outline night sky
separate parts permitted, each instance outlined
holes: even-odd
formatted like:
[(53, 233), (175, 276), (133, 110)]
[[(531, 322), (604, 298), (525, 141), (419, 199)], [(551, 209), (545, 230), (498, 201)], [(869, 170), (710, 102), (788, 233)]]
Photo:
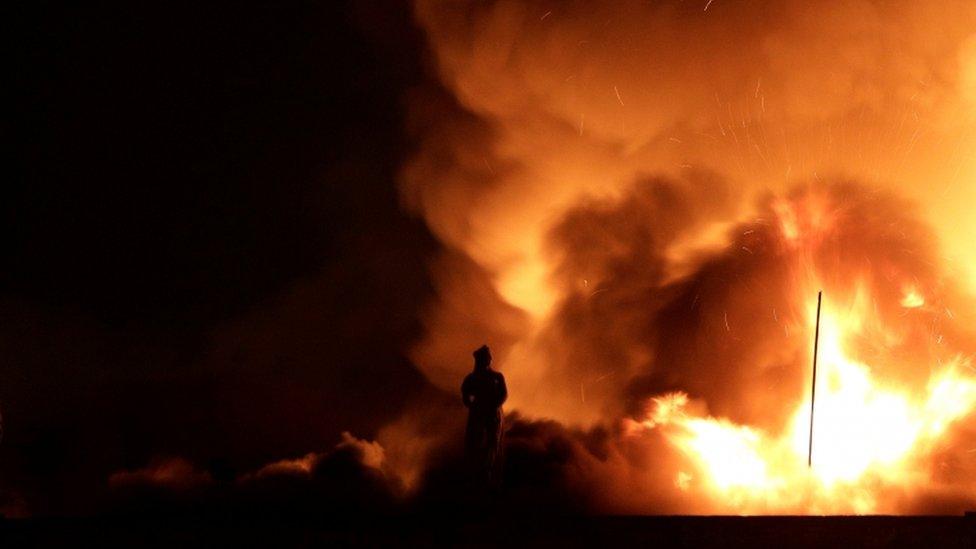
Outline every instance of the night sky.
[(405, 125), (407, 91), (435, 86), (424, 79), (422, 38), (405, 3), (383, 3), (382, 8), (353, 2), (134, 4), (121, 2), (71, 7), (38, 2), (6, 9), (14, 61), (8, 70), (8, 134), (14, 166), (0, 198), (4, 261), (0, 276), (0, 402), (5, 427), (0, 453), (0, 490), (5, 499), (25, 501), (32, 513), (74, 513), (86, 508), (114, 470), (141, 467), (157, 456), (180, 456), (216, 471), (245, 472), (271, 460), (334, 447), (342, 430), (366, 437), (398, 414), (404, 403), (430, 387), (402, 353), (421, 333), (417, 314), (432, 293), (426, 264), (439, 247), (422, 222), (401, 212), (396, 187), (397, 170), (412, 148)]

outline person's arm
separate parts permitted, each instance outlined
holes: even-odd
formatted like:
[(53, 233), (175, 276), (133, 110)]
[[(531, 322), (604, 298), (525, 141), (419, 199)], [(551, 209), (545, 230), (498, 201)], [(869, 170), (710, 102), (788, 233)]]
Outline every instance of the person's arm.
[(507, 388), (504, 377), (501, 373), (498, 373), (499, 388), (498, 403), (499, 408), (507, 399)]
[(462, 401), (465, 407), (470, 407), (471, 403), (471, 396), (469, 385), (469, 377), (466, 377), (462, 383), (461, 387)]

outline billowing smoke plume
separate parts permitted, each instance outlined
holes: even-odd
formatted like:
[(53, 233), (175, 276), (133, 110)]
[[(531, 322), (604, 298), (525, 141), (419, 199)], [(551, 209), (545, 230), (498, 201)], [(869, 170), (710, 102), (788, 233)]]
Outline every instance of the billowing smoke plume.
[[(430, 42), (430, 68), (441, 84), (410, 97), (418, 150), (401, 175), (403, 204), (423, 217), (448, 250), (432, 267), (439, 298), (424, 313), (428, 333), (412, 352), (415, 361), (434, 384), (452, 393), (467, 368), (466, 353), (486, 340), (511, 386), (510, 406), (529, 419), (512, 430), (546, 448), (558, 437), (558, 461), (571, 462), (574, 473), (558, 485), (586, 492), (599, 510), (726, 511), (735, 506), (695, 497), (680, 455), (662, 441), (636, 443), (625, 424), (647, 418), (649, 402), (660, 395), (683, 394), (699, 414), (776, 435), (786, 432), (809, 387), (811, 304), (823, 288), (833, 315), (856, 309), (869, 311), (845, 337), (846, 352), (887, 383), (923, 393), (941, 364), (968, 360), (976, 341), (965, 322), (975, 312), (964, 276), (974, 267), (964, 248), (976, 231), (968, 212), (976, 166), (966, 153), (975, 140), (976, 10), (967, 2), (928, 4), (905, 2), (483, 2), (463, 4), (420, 0), (415, 13)], [(905, 498), (887, 494), (883, 510), (875, 493), (861, 509), (900, 512), (944, 506), (956, 497), (922, 495), (973, 477), (958, 433), (967, 428), (958, 415), (939, 452), (923, 452), (925, 467), (937, 468)], [(793, 501), (778, 510), (811, 509)]]
[[(470, 334), (473, 327), (504, 348), (510, 374), (527, 385), (555, 381), (540, 373), (540, 358), (531, 338), (565, 294), (551, 284), (554, 266), (547, 251), (549, 232), (583, 200), (619, 200), (636, 180), (667, 173), (707, 199), (688, 203), (693, 219), (662, 219), (674, 236), (663, 269), (670, 270), (701, 242), (722, 243), (721, 223), (742, 217), (757, 192), (787, 190), (789, 183), (840, 172), (893, 186), (910, 198), (926, 197), (922, 210), (956, 203), (971, 191), (963, 182), (969, 168), (959, 151), (971, 132), (970, 35), (975, 12), (968, 3), (925, 7), (912, 3), (710, 3), (708, 10), (693, 2), (530, 3), (492, 2), (467, 5), (419, 1), (416, 15), (429, 36), (434, 66), (449, 96), (421, 95), (414, 100), (420, 150), (403, 175), (403, 198), (454, 252), (435, 267), (442, 301), (429, 312), (430, 338), (416, 350), (416, 358), (434, 382), (451, 389), (463, 366), (456, 359), (482, 336)], [(973, 228), (957, 207), (940, 211), (938, 227), (951, 246)], [(531, 392), (519, 392), (514, 398), (534, 412), (551, 414), (551, 394), (539, 395), (550, 411), (534, 406)], [(718, 174), (719, 189), (709, 189), (701, 174), (710, 170)], [(600, 415), (574, 407), (569, 414), (588, 421)], [(609, 372), (592, 370), (589, 377), (596, 379)], [(601, 282), (582, 277), (587, 286)]]
[[(969, 215), (976, 161), (967, 153), (976, 142), (976, 9), (968, 2), (784, 2), (682, 1), (546, 2), (417, 0), (414, 14), (429, 43), (429, 69), (438, 84), (418, 87), (408, 99), (415, 152), (400, 174), (403, 206), (424, 219), (445, 250), (430, 266), (438, 296), (422, 313), (427, 332), (411, 352), (414, 361), (436, 388), (407, 404), (404, 414), (368, 441), (346, 434), (334, 449), (287, 459), (223, 479), (176, 459), (112, 477), (117, 494), (148, 486), (171, 499), (197, 490), (214, 502), (228, 497), (246, 508), (318, 513), (340, 509), (454, 509), (472, 502), (462, 458), (463, 408), (454, 396), (474, 348), (488, 342), (511, 388), (499, 505), (514, 511), (661, 513), (794, 512), (958, 512), (973, 505), (976, 384), (972, 378), (976, 309), (966, 277), (976, 265), (965, 249), (976, 235), (976, 221)], [(814, 456), (816, 483), (806, 469), (806, 426), (816, 291), (824, 290), (824, 406)], [(860, 448), (841, 448), (846, 428), (875, 437)]]
[[(536, 389), (569, 408), (587, 408), (597, 418), (590, 427), (510, 413), (499, 503), (511, 512), (660, 513), (783, 512), (957, 512), (974, 501), (967, 494), (976, 479), (969, 441), (976, 424), (960, 416), (934, 447), (920, 443), (912, 462), (920, 468), (906, 481), (840, 488), (843, 499), (831, 501), (782, 498), (773, 490), (758, 502), (736, 491), (713, 493), (695, 459), (673, 442), (683, 429), (659, 418), (661, 395), (683, 394), (693, 421), (721, 418), (708, 428), (737, 425), (776, 437), (788, 430), (792, 413), (806, 396), (810, 355), (810, 307), (799, 296), (813, 287), (823, 288), (837, 309), (856, 307), (864, 295), (871, 296), (870, 312), (849, 342), (851, 355), (868, 362), (884, 384), (923, 392), (938, 366), (973, 354), (976, 335), (957, 319), (976, 315), (975, 303), (956, 289), (939, 264), (931, 231), (918, 220), (912, 205), (888, 193), (845, 181), (801, 185), (785, 195), (763, 194), (747, 220), (726, 227), (726, 245), (683, 255), (681, 268), (671, 264), (668, 252), (685, 234), (723, 210), (731, 198), (720, 176), (696, 172), (683, 181), (662, 177), (640, 178), (613, 200), (582, 201), (563, 216), (546, 235), (546, 253), (554, 266), (551, 285), (563, 295), (532, 342), (550, 358), (541, 377), (555, 381)], [(461, 406), (434, 392), (410, 404), (404, 416), (381, 431), (375, 441), (358, 440), (347, 432), (334, 450), (281, 460), (221, 483), (183, 460), (162, 460), (141, 470), (116, 473), (109, 481), (126, 503), (137, 488), (140, 501), (179, 500), (231, 502), (245, 512), (268, 509), (295, 514), (359, 510), (456, 509), (459, 504), (476, 505), (461, 454)], [(587, 384), (590, 369), (606, 373)], [(717, 460), (737, 460), (740, 456), (716, 455)]]

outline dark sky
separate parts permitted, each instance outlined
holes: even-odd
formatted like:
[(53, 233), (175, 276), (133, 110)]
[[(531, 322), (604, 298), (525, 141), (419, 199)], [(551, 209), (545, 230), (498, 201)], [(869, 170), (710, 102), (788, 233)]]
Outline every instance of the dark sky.
[(267, 461), (330, 448), (344, 429), (367, 437), (426, 384), (402, 353), (421, 332), (416, 314), (432, 293), (425, 265), (437, 246), (420, 221), (400, 213), (395, 173), (410, 149), (403, 127), (406, 91), (422, 84), (422, 37), (412, 24), (408, 5), (390, 2), (371, 8), (344, 2), (135, 4), (123, 2), (68, 7), (39, 2), (6, 9), (13, 63), (8, 72), (8, 129), (14, 166), (0, 197), (4, 260), (0, 275), (0, 395), (5, 431), (0, 450), (0, 490), (23, 497), (34, 512), (74, 512), (115, 470), (142, 466), (155, 456), (178, 455), (205, 465), (220, 459), (243, 471)]

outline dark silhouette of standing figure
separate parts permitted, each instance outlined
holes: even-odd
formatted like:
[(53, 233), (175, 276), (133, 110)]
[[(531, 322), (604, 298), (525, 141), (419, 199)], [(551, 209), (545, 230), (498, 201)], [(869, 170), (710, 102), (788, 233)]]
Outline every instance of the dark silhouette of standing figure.
[(494, 479), (495, 463), (500, 447), (503, 420), (502, 405), (507, 397), (507, 389), (503, 374), (490, 368), (492, 359), (489, 347), (485, 345), (474, 351), (474, 370), (466, 376), (461, 386), (462, 399), (469, 412), (465, 438), (465, 450), (467, 458), (478, 472), (482, 479), (490, 482)]

